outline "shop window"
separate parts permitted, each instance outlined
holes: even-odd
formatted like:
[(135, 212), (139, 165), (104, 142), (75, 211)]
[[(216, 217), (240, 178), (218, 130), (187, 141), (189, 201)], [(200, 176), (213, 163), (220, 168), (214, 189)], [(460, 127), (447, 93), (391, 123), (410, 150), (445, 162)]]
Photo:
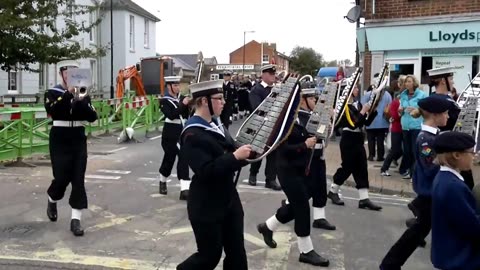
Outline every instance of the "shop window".
[(480, 66), (479, 59), (480, 58), (477, 54), (477, 56), (473, 56), (472, 71), (472, 76), (475, 76), (479, 71), (480, 68), (479, 64)]
[(430, 80), (429, 75), (427, 71), (433, 68), (433, 58), (431, 57), (422, 57), (421, 68), (421, 78), (420, 83), (423, 84), (427, 84), (427, 86), (430, 82)]
[(401, 75), (405, 75), (414, 74), (414, 64), (395, 64), (391, 65), (393, 66), (390, 70), (390, 80), (397, 80), (400, 76)]

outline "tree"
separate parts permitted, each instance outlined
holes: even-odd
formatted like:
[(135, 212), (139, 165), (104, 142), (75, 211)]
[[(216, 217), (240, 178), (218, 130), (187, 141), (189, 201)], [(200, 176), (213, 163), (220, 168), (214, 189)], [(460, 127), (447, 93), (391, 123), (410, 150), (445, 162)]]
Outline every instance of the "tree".
[(290, 68), (295, 71), (301, 74), (305, 74), (315, 75), (319, 69), (323, 66), (323, 58), (322, 54), (318, 53), (313, 49), (304, 47), (296, 46), (292, 51), (290, 55)]
[(325, 66), (328, 67), (337, 67), (338, 65), (338, 64), (337, 60), (335, 60), (331, 61), (325, 62)]
[[(100, 18), (91, 24), (87, 22), (77, 22), (68, 18), (76, 15), (87, 14), (99, 9), (99, 3), (95, 3), (93, 6), (75, 5), (73, 0), (1, 0), (0, 7), (0, 68), (6, 71), (13, 69), (36, 71), (31, 65), (35, 63), (55, 63), (64, 59), (78, 59), (105, 55), (105, 49), (100, 47), (82, 49), (79, 43), (72, 40), (81, 33), (89, 33), (93, 27), (99, 24)], [(59, 29), (56, 25), (57, 18), (65, 18), (65, 28)]]

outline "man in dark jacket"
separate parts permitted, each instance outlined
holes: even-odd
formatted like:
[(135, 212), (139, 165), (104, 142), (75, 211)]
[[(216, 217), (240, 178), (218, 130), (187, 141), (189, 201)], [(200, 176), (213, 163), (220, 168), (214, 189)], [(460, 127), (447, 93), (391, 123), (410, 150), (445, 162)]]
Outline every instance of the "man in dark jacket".
[[(270, 93), (274, 83), (275, 83), (275, 77), (276, 69), (275, 65), (266, 65), (261, 68), (262, 74), (262, 78), (261, 82), (254, 85), (249, 95), (249, 99), (252, 111), (256, 109)], [(265, 183), (265, 187), (275, 190), (281, 190), (281, 188), (276, 181), (276, 175), (277, 177), (275, 162), (276, 164), (276, 156), (275, 151), (266, 156), (266, 163), (265, 174), (266, 178)], [(256, 183), (256, 177), (258, 173), (261, 166), (261, 161), (255, 162), (257, 163), (252, 163), (250, 169), (249, 184), (255, 187)]]

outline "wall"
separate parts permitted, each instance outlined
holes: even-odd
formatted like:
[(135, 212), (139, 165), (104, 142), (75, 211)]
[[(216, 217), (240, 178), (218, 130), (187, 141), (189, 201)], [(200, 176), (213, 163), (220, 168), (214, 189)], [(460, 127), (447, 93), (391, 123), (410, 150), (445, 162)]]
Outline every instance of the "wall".
[[(262, 44), (255, 41), (251, 41), (245, 45), (245, 64), (248, 65), (248, 64), (261, 65), (262, 59)], [(269, 55), (269, 61), (262, 64), (267, 64), (271, 63), (271, 59), (275, 57), (275, 62), (279, 69), (288, 69), (288, 61), (284, 58), (280, 56), (276, 53), (276, 43), (263, 43), (263, 54)], [(230, 64), (243, 64), (243, 46), (230, 54)]]
[[(480, 12), (480, 0), (400, 0), (360, 0), (362, 9), (366, 20), (379, 19), (385, 19), (406, 18), (424, 16), (433, 16), (454, 14), (471, 13)], [(372, 14), (373, 10), (373, 2), (375, 2), (375, 14)]]

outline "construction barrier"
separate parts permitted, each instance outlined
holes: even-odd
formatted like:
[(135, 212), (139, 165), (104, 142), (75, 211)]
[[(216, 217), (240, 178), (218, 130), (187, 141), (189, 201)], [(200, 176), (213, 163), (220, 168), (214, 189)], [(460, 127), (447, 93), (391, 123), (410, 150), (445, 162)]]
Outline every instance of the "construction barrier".
[[(49, 130), (51, 126), (51, 120), (47, 114), (42, 104), (31, 105), (5, 104), (0, 104), (0, 162), (11, 161), (16, 161), (20, 162), (25, 158), (34, 154), (48, 154), (48, 144)], [(130, 97), (115, 99), (96, 100), (92, 101), (92, 105), (96, 109), (98, 117), (97, 121), (85, 124), (86, 135), (90, 136), (115, 133), (119, 133), (119, 142), (123, 142), (134, 139), (134, 134), (146, 134), (150, 131), (159, 130), (163, 125), (163, 115), (160, 110), (159, 103), (160, 96), (149, 96), (145, 97)]]

